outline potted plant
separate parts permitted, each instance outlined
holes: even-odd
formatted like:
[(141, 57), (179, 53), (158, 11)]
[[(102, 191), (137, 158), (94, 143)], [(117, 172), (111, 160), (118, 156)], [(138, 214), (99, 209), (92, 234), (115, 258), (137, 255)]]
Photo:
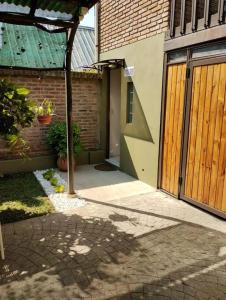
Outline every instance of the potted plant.
[(37, 118), (40, 124), (47, 125), (49, 125), (52, 121), (52, 117), (54, 113), (54, 109), (53, 104), (50, 100), (45, 98), (41, 104), (37, 106), (36, 110)]
[[(53, 150), (56, 154), (58, 158), (57, 159), (57, 165), (60, 171), (67, 171), (67, 136), (66, 123), (62, 121), (55, 121), (50, 127), (47, 134), (47, 142), (48, 144)], [(73, 125), (73, 137), (74, 151), (75, 161), (83, 149), (83, 147), (80, 140), (80, 130), (79, 126), (75, 123)]]

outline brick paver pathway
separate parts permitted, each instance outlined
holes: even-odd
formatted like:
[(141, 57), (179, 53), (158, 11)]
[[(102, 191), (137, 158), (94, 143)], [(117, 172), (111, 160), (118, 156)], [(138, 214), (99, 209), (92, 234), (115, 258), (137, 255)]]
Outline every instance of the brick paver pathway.
[(46, 299), (104, 299), (108, 300), (119, 299), (176, 299), (180, 300), (199, 299), (226, 299), (226, 223), (183, 202), (173, 199), (158, 192), (154, 192), (138, 196), (134, 196), (109, 202), (92, 200), (84, 207), (66, 214), (61, 213), (32, 219), (3, 226), (4, 238), (6, 250), (6, 260), (0, 263), (0, 300), (15, 299), (19, 300)]

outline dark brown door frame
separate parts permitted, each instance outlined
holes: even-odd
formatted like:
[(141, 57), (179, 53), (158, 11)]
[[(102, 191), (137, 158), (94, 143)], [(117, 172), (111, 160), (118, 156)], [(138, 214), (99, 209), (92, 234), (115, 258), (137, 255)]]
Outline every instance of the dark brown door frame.
[(210, 64), (226, 63), (226, 56), (219, 57), (207, 58), (196, 60), (191, 60), (189, 64), (190, 71), (190, 75), (188, 79), (188, 83), (186, 105), (185, 113), (183, 121), (184, 123), (184, 134), (182, 142), (181, 171), (181, 184), (180, 189), (179, 198), (194, 205), (206, 210), (219, 216), (226, 219), (226, 213), (214, 208), (212, 208), (205, 204), (194, 200), (194, 199), (185, 196), (185, 188), (186, 174), (187, 156), (188, 152), (189, 134), (190, 117), (191, 109), (192, 94), (193, 82), (193, 77), (194, 67), (201, 66), (212, 65)]
[[(191, 204), (199, 207), (223, 218), (226, 219), (226, 213), (216, 209), (212, 208), (207, 205), (203, 204), (185, 196), (184, 194), (185, 188), (185, 177), (187, 158), (188, 145), (189, 133), (189, 126), (191, 103), (192, 90), (193, 74), (193, 70), (195, 66), (208, 65), (220, 63), (226, 63), (226, 55), (219, 56), (217, 55), (209, 58), (205, 58), (191, 59), (191, 48), (187, 48), (187, 61), (183, 61), (187, 64), (186, 78), (185, 85), (184, 103), (183, 120), (182, 128), (181, 145), (181, 156), (179, 176), (179, 192), (177, 196), (176, 196), (165, 190), (161, 186), (162, 177), (163, 155), (164, 130), (165, 126), (166, 93), (167, 83), (168, 66), (171, 65), (167, 60), (167, 53), (164, 54), (163, 80), (162, 91), (161, 113), (160, 122), (160, 129), (159, 150), (158, 167), (158, 171), (157, 188), (175, 198), (183, 200)], [(184, 63), (182, 62), (175, 63), (175, 64)]]
[(167, 78), (168, 72), (167, 57), (167, 53), (165, 53), (164, 56), (163, 73), (162, 92), (161, 110), (160, 121), (160, 129), (159, 148), (158, 165), (158, 169), (157, 188), (160, 189), (161, 189), (162, 174), (163, 156), (163, 143), (164, 135), (165, 119), (166, 99), (166, 94)]
[[(162, 177), (163, 158), (163, 154), (165, 127), (165, 117), (167, 92), (166, 94), (167, 86), (168, 66), (174, 64), (174, 65), (184, 63), (188, 64), (187, 65), (187, 71), (190, 58), (190, 51), (188, 48), (187, 53), (187, 61), (183, 61), (175, 63), (168, 63), (167, 58), (167, 53), (164, 54), (164, 60), (163, 75), (162, 96), (161, 108), (160, 125), (160, 131), (159, 148), (158, 167), (158, 171), (157, 188), (163, 191), (173, 197), (178, 198), (179, 198), (180, 194), (180, 183), (179, 186), (179, 192), (176, 196), (168, 191), (167, 191), (161, 187)], [(187, 81), (187, 77), (186, 79), (185, 86), (184, 102), (185, 104), (186, 102)], [(185, 109), (186, 105), (184, 104), (183, 119), (183, 125), (182, 125), (184, 128), (184, 121)], [(180, 181), (181, 175), (181, 162), (180, 164), (180, 171), (178, 180)], [(183, 133), (182, 134), (182, 138), (181, 143), (183, 146)], [(182, 132), (183, 132), (184, 129), (182, 127)]]
[(106, 115), (106, 147), (105, 158), (108, 159), (109, 159), (110, 139), (110, 92), (111, 86), (110, 88), (111, 75), (111, 71), (109, 67), (106, 67), (107, 77), (107, 98)]

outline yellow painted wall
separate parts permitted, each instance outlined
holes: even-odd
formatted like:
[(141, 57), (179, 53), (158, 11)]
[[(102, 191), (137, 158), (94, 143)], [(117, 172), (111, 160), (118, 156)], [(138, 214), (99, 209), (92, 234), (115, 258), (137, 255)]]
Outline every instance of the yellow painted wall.
[[(162, 84), (163, 62), (163, 55), (164, 33), (159, 35), (101, 54), (101, 59), (124, 58), (127, 66), (134, 66), (134, 76), (130, 78), (124, 76), (124, 71), (122, 68), (121, 77), (121, 160), (120, 165), (122, 170), (153, 186), (157, 186), (158, 162), (159, 143), (160, 123)], [(132, 124), (126, 124), (127, 96), (127, 83), (130, 79), (133, 81), (135, 89), (134, 108), (134, 120)]]

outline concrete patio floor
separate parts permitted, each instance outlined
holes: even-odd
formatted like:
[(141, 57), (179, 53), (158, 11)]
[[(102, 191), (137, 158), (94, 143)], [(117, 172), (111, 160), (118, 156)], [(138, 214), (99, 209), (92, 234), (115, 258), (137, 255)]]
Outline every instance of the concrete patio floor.
[[(135, 195), (145, 194), (146, 193), (156, 191), (152, 187), (124, 173), (120, 171), (99, 171), (95, 169), (95, 165), (84, 165), (82, 166), (78, 166), (75, 173), (75, 184), (76, 192), (82, 197), (95, 200), (104, 201), (110, 201)], [(67, 173), (63, 172), (59, 172), (60, 176), (67, 182)]]
[(94, 170), (92, 165), (78, 168), (76, 181), (78, 193), (82, 196), (89, 199), (86, 206), (66, 213), (57, 213), (20, 222), (4, 225), (3, 230), (6, 252), (6, 260), (0, 262), (0, 299), (27, 299), (104, 299), (108, 300), (117, 299), (176, 299), (180, 300), (197, 299), (226, 299), (226, 222), (178, 200), (172, 198), (118, 171), (110, 172), (102, 172)]

